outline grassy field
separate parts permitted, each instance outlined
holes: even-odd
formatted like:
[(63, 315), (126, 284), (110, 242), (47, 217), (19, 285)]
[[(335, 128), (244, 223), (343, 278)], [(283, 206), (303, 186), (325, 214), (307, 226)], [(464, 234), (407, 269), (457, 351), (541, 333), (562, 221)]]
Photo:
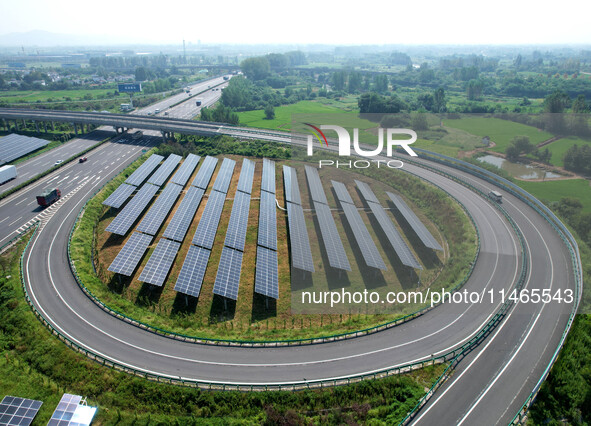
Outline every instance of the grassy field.
[(543, 147), (542, 149), (548, 148), (552, 154), (551, 163), (556, 166), (563, 167), (564, 163), (563, 158), (567, 150), (574, 145), (591, 145), (591, 141), (572, 136), (562, 138)]
[(14, 90), (10, 91), (0, 91), (0, 101), (4, 101), (10, 103), (29, 102), (46, 102), (50, 99), (55, 102), (65, 101), (69, 98), (76, 101), (83, 100), (86, 95), (90, 94), (93, 100), (97, 100), (99, 96), (104, 98), (108, 93), (110, 98), (115, 98), (112, 93), (117, 90), (115, 86), (111, 88), (103, 89), (76, 89), (70, 90), (40, 91), (18, 91)]
[(591, 212), (591, 190), (590, 181), (583, 179), (570, 179), (566, 180), (536, 182), (518, 181), (517, 184), (540, 200), (551, 201), (558, 201), (564, 197), (572, 197), (578, 199), (583, 205), (583, 212)]
[(533, 144), (537, 144), (546, 140), (550, 139), (553, 135), (547, 132), (539, 130), (533, 127), (510, 121), (496, 118), (482, 117), (467, 117), (459, 119), (447, 119), (443, 120), (445, 127), (456, 128), (480, 137), (489, 136), (496, 146), (490, 150), (497, 152), (504, 152), (514, 137), (523, 135), (528, 136), (530, 140)]

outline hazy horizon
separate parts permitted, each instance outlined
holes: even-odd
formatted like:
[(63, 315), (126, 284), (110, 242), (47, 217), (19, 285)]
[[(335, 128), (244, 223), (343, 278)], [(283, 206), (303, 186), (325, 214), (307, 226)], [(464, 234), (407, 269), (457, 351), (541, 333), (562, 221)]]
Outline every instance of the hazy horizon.
[[(24, 36), (31, 31), (45, 31), (65, 37), (69, 45), (178, 45), (183, 39), (191, 43), (213, 44), (336, 45), (467, 45), (515, 46), (526, 45), (585, 45), (591, 43), (591, 26), (587, 25), (585, 13), (579, 13), (580, 3), (570, 0), (561, 3), (561, 8), (546, 8), (531, 1), (519, 2), (500, 0), (490, 6), (462, 0), (454, 0), (445, 3), (432, 1), (409, 4), (395, 4), (378, 1), (363, 2), (363, 7), (349, 8), (326, 3), (303, 0), (291, 7), (285, 2), (280, 9), (273, 1), (245, 2), (229, 0), (219, 4), (199, 4), (186, 0), (177, 0), (151, 7), (137, 0), (118, 2), (114, 0), (86, 4), (70, 0), (55, 0), (51, 2), (36, 0), (0, 4), (3, 23), (0, 45), (32, 45)], [(10, 39), (23, 35), (23, 41)]]

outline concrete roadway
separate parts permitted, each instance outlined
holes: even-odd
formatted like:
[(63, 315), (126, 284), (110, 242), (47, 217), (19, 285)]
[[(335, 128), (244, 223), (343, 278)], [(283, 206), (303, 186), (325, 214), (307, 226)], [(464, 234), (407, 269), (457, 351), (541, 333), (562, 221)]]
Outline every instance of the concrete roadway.
[[(498, 309), (499, 301), (477, 305), (453, 304), (443, 305), (408, 323), (370, 336), (322, 345), (271, 349), (219, 347), (178, 342), (150, 333), (120, 321), (101, 310), (80, 292), (67, 266), (67, 238), (79, 209), (97, 188), (127, 165), (121, 162), (97, 178), (90, 180), (57, 209), (33, 242), (25, 258), (25, 277), (27, 288), (37, 308), (54, 327), (81, 345), (108, 358), (137, 369), (176, 378), (180, 377), (216, 382), (255, 384), (284, 382), (301, 383), (366, 373), (422, 359), (445, 352), (469, 339)], [(553, 302), (546, 305), (517, 304), (493, 333), (461, 363), (452, 378), (434, 397), (415, 419), (420, 424), (487, 424), (506, 423), (524, 401), (557, 345), (572, 304)], [(476, 195), (457, 183), (425, 169), (406, 164), (405, 169), (436, 183), (463, 202), (474, 217), (481, 232), (482, 250), (475, 271), (466, 286), (470, 291), (485, 292), (490, 289), (511, 288), (518, 276), (520, 251), (518, 240), (506, 221), (490, 202)], [(550, 226), (518, 199), (507, 195), (504, 205), (523, 233), (528, 246), (529, 270), (525, 288), (573, 289), (574, 283), (567, 249)], [(464, 176), (485, 190), (491, 186), (470, 176)]]

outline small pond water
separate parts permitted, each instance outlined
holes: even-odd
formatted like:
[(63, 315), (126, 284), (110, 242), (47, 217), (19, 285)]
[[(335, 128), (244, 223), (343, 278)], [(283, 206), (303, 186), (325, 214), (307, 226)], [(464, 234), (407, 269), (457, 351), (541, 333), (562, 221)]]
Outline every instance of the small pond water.
[(485, 155), (487, 156), (478, 157), (478, 161), (484, 162), (495, 166), (508, 172), (512, 176), (522, 179), (533, 179), (556, 178), (562, 177), (562, 175), (544, 170), (530, 165), (518, 163), (512, 163), (502, 158), (492, 155)]

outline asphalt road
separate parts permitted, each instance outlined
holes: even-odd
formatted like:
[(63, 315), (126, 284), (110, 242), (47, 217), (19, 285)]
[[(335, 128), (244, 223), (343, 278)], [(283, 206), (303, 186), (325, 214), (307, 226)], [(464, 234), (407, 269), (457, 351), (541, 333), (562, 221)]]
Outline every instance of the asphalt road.
[[(489, 304), (446, 304), (400, 326), (375, 334), (346, 341), (310, 346), (278, 348), (245, 348), (198, 345), (170, 340), (122, 322), (104, 312), (80, 292), (69, 270), (66, 252), (68, 235), (80, 208), (96, 189), (123, 169), (128, 162), (121, 160), (98, 176), (99, 165), (91, 169), (96, 177), (79, 184), (46, 222), (25, 256), (25, 281), (35, 306), (53, 326), (78, 344), (107, 358), (136, 369), (168, 376), (215, 382), (254, 384), (303, 383), (324, 379), (346, 377), (379, 370), (427, 358), (446, 351), (468, 340), (497, 310), (500, 302)], [(558, 343), (572, 305), (555, 302), (544, 304), (516, 304), (493, 333), (460, 364), (453, 376), (421, 411), (414, 421), (420, 424), (501, 424), (507, 422), (526, 399)], [(465, 288), (477, 292), (512, 287), (518, 275), (521, 250), (517, 238), (506, 220), (490, 202), (455, 182), (431, 171), (407, 164), (405, 169), (437, 184), (460, 200), (473, 215), (481, 233), (482, 249), (475, 270)], [(528, 275), (525, 288), (573, 289), (574, 284), (568, 251), (554, 230), (536, 213), (515, 197), (506, 194), (504, 205), (522, 232), (527, 245)], [(488, 191), (491, 185), (470, 176), (463, 176)]]

